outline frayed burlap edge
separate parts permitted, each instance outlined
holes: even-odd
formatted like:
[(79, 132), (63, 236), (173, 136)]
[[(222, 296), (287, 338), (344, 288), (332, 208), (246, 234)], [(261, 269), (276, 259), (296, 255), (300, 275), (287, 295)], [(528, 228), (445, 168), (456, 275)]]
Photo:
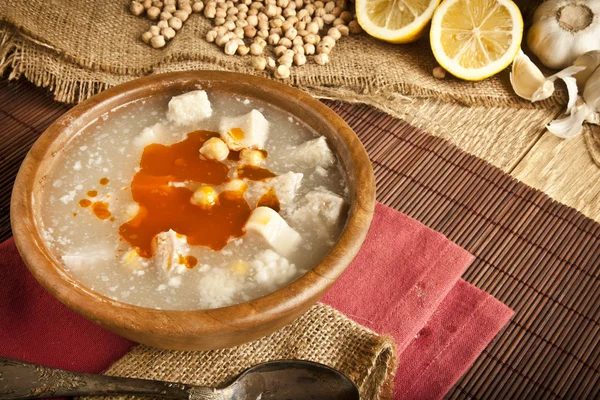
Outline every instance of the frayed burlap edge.
[[(218, 58), (205, 55), (199, 58), (189, 54), (169, 55), (156, 64), (130, 71), (114, 71), (98, 65), (82, 65), (76, 60), (52, 46), (30, 36), (6, 22), (0, 22), (0, 76), (10, 69), (9, 79), (16, 79), (23, 76), (38, 86), (47, 87), (53, 92), (57, 101), (69, 103), (77, 103), (105, 89), (128, 80), (154, 73), (167, 72), (186, 69), (186, 63), (195, 62), (207, 66), (201, 69), (213, 69), (235, 71), (256, 74), (248, 62), (230, 63)], [(339, 92), (342, 88), (344, 94), (336, 94), (335, 99), (368, 103), (373, 102), (382, 104), (392, 98), (397, 101), (406, 101), (410, 98), (421, 97), (456, 103), (466, 106), (479, 106), (536, 109), (565, 104), (564, 91), (559, 88), (553, 97), (537, 103), (524, 101), (515, 95), (471, 95), (466, 92), (457, 93), (449, 90), (435, 90), (408, 83), (387, 84), (376, 77), (347, 77), (331, 75), (324, 85), (322, 77), (304, 73), (303, 68), (293, 69), (289, 83), (312, 94), (322, 91), (326, 92), (333, 88)], [(271, 76), (266, 73), (262, 73), (266, 78)]]
[[(244, 370), (254, 365), (271, 360), (284, 359), (303, 359), (322, 363), (339, 370), (355, 382), (363, 399), (368, 400), (384, 400), (391, 399), (393, 394), (393, 379), (397, 367), (396, 348), (393, 339), (388, 336), (381, 336), (349, 319), (338, 311), (324, 304), (318, 303), (293, 322), (270, 335), (234, 348), (206, 351), (173, 351), (138, 345), (133, 348), (106, 371), (106, 375), (162, 380), (214, 387), (221, 387), (227, 384)], [(107, 397), (106, 400), (131, 400), (137, 398), (132, 396)]]

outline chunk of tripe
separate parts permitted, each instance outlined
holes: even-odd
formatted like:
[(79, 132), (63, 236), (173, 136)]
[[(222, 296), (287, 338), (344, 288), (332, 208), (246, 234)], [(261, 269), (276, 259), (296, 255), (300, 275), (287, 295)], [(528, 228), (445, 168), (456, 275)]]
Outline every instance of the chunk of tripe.
[(222, 161), (226, 159), (229, 153), (229, 149), (227, 145), (224, 141), (219, 138), (214, 137), (207, 140), (202, 146), (199, 151), (201, 157), (207, 159)]
[(248, 182), (249, 187), (244, 196), (252, 208), (255, 205), (261, 196), (273, 189), (280, 203), (283, 208), (287, 207), (295, 197), (298, 190), (300, 188), (303, 177), (302, 173), (287, 172), (287, 173), (271, 178), (263, 180), (265, 181)]
[[(158, 233), (153, 240), (153, 254), (155, 265), (166, 272), (185, 270), (186, 260), (186, 256), (189, 250), (185, 236), (177, 234), (176, 232), (170, 229), (169, 231)], [(185, 268), (176, 268), (182, 266)]]
[(269, 123), (261, 113), (257, 110), (252, 110), (250, 113), (235, 117), (225, 117), (220, 121), (219, 130), (221, 137), (231, 150), (240, 150), (244, 148), (263, 148), (268, 137)]
[(244, 229), (249, 233), (253, 232), (261, 236), (274, 250), (283, 255), (286, 256), (294, 252), (297, 248), (301, 241), (300, 235), (288, 225), (286, 221), (276, 212), (270, 208), (266, 207), (258, 207), (252, 211)]
[(134, 145), (140, 148), (144, 148), (144, 147), (154, 143), (161, 143), (165, 141), (168, 130), (166, 126), (159, 122), (152, 126), (144, 128), (133, 140)]
[(212, 115), (212, 108), (206, 92), (202, 90), (196, 90), (178, 96), (174, 96), (168, 103), (167, 119), (176, 125), (183, 126), (192, 124), (208, 118)]
[(322, 136), (316, 139), (304, 143), (296, 147), (289, 148), (289, 156), (288, 161), (298, 165), (310, 168), (314, 168), (318, 167), (327, 168), (335, 163), (335, 157), (326, 142), (326, 138)]

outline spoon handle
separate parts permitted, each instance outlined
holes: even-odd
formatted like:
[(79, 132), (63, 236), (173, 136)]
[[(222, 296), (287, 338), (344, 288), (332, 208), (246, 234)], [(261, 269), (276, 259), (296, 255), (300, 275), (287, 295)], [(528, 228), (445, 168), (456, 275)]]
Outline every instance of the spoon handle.
[(0, 400), (19, 399), (31, 399), (49, 397), (58, 397), (69, 396), (125, 394), (145, 395), (186, 400), (190, 398), (190, 389), (196, 399), (217, 399), (214, 389), (169, 382), (86, 374), (67, 371), (24, 362), (12, 359), (0, 357)]

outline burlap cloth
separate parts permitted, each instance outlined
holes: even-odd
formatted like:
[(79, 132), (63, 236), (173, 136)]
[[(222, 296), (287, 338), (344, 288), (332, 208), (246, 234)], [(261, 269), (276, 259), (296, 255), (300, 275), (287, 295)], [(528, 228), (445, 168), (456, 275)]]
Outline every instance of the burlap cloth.
[[(356, 383), (363, 399), (385, 399), (391, 396), (391, 384), (396, 365), (394, 344), (391, 338), (381, 336), (353, 322), (334, 309), (324, 304), (317, 304), (306, 313), (291, 324), (264, 338), (230, 349), (197, 352), (187, 351), (169, 351), (140, 345), (135, 347), (106, 371), (108, 375), (125, 376), (191, 383), (208, 386), (221, 386), (250, 366), (270, 360), (283, 359), (304, 359), (323, 363), (342, 371)], [(111, 396), (108, 400), (120, 398)]]
[[(427, 36), (414, 44), (400, 46), (387, 44), (361, 34), (345, 38), (336, 45), (329, 64), (321, 67), (311, 62), (300, 68), (293, 68), (289, 83), (315, 96), (370, 104), (431, 133), (448, 139), (467, 151), (485, 159), (493, 159), (496, 166), (508, 170), (516, 155), (508, 153), (504, 158), (501, 148), (509, 146), (502, 140), (520, 140), (501, 132), (521, 132), (522, 139), (542, 134), (544, 125), (564, 110), (565, 98), (562, 87), (557, 95), (540, 103), (532, 104), (517, 97), (511, 89), (507, 71), (483, 82), (471, 83), (452, 78), (437, 80), (432, 75), (432, 69), (437, 65), (430, 51)], [(192, 15), (173, 41), (164, 49), (156, 50), (143, 43), (139, 37), (153, 23), (147, 19), (131, 15), (128, 11), (129, 0), (98, 1), (87, 0), (5, 0), (0, 3), (0, 75), (7, 73), (12, 80), (23, 76), (38, 85), (50, 88), (57, 100), (64, 102), (78, 102), (106, 88), (146, 74), (193, 69), (226, 70), (257, 74), (250, 64), (251, 57), (227, 56), (218, 47), (202, 40), (212, 23), (200, 15)], [(593, 155), (598, 162), (600, 155), (591, 127), (584, 130)], [(540, 0), (519, 0), (526, 19)], [(465, 137), (464, 131), (478, 133)], [(487, 143), (481, 137), (495, 138)]]

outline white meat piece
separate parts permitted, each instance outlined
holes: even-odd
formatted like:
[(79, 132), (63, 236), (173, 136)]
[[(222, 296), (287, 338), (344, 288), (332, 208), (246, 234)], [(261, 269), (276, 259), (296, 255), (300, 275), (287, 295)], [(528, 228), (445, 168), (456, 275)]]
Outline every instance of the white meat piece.
[(254, 279), (258, 285), (265, 287), (270, 291), (274, 290), (289, 282), (296, 274), (297, 270), (295, 265), (291, 263), (285, 258), (271, 250), (267, 249), (257, 255), (257, 258), (251, 261), (250, 264), (254, 275)]
[[(222, 268), (214, 267), (205, 273), (199, 280), (199, 289), (202, 308), (207, 309), (217, 308), (235, 304), (234, 296), (242, 291), (244, 283), (244, 277), (234, 272), (228, 268)], [(248, 300), (245, 298), (242, 300)]]
[(253, 232), (259, 235), (274, 249), (279, 253), (286, 256), (294, 252), (297, 248), (301, 241), (300, 235), (288, 225), (286, 221), (275, 211), (267, 207), (258, 207), (252, 211), (244, 229), (249, 233)]
[(178, 96), (174, 96), (168, 103), (167, 119), (174, 124), (179, 126), (190, 125), (208, 118), (212, 116), (212, 108), (206, 92), (202, 90), (194, 90)]
[(62, 260), (66, 267), (72, 270), (79, 270), (88, 266), (98, 264), (109, 260), (114, 257), (114, 253), (111, 249), (95, 245), (90, 245), (73, 252), (70, 252), (62, 256)]
[(295, 164), (303, 167), (312, 168), (320, 167), (325, 168), (329, 167), (335, 163), (335, 157), (333, 153), (330, 149), (324, 136), (304, 143), (296, 147), (291, 147), (289, 154), (289, 161)]
[(248, 181), (249, 187), (245, 193), (245, 197), (251, 207), (254, 207), (261, 196), (268, 192), (272, 188), (274, 191), (283, 209), (290, 204), (295, 197), (298, 189), (300, 188), (303, 177), (302, 173), (287, 172), (287, 173), (261, 181)]
[(155, 236), (153, 243), (154, 259), (155, 265), (161, 269), (164, 273), (182, 273), (186, 271), (185, 261), (185, 257), (189, 252), (189, 248), (185, 236), (179, 235), (174, 230), (170, 230), (166, 232), (162, 232)]
[(346, 206), (345, 200), (340, 196), (323, 188), (318, 188), (306, 194), (303, 204), (295, 210), (290, 216), (292, 223), (302, 226), (322, 226), (328, 229), (339, 223)]
[(164, 124), (159, 122), (152, 126), (144, 128), (141, 133), (136, 136), (133, 140), (133, 144), (137, 147), (143, 148), (151, 144), (156, 143), (161, 143), (165, 141), (168, 132), (168, 128)]
[(263, 148), (268, 137), (269, 123), (261, 113), (257, 110), (253, 110), (247, 114), (235, 117), (223, 117), (219, 126), (220, 135), (224, 142), (233, 150), (240, 150), (244, 148)]

